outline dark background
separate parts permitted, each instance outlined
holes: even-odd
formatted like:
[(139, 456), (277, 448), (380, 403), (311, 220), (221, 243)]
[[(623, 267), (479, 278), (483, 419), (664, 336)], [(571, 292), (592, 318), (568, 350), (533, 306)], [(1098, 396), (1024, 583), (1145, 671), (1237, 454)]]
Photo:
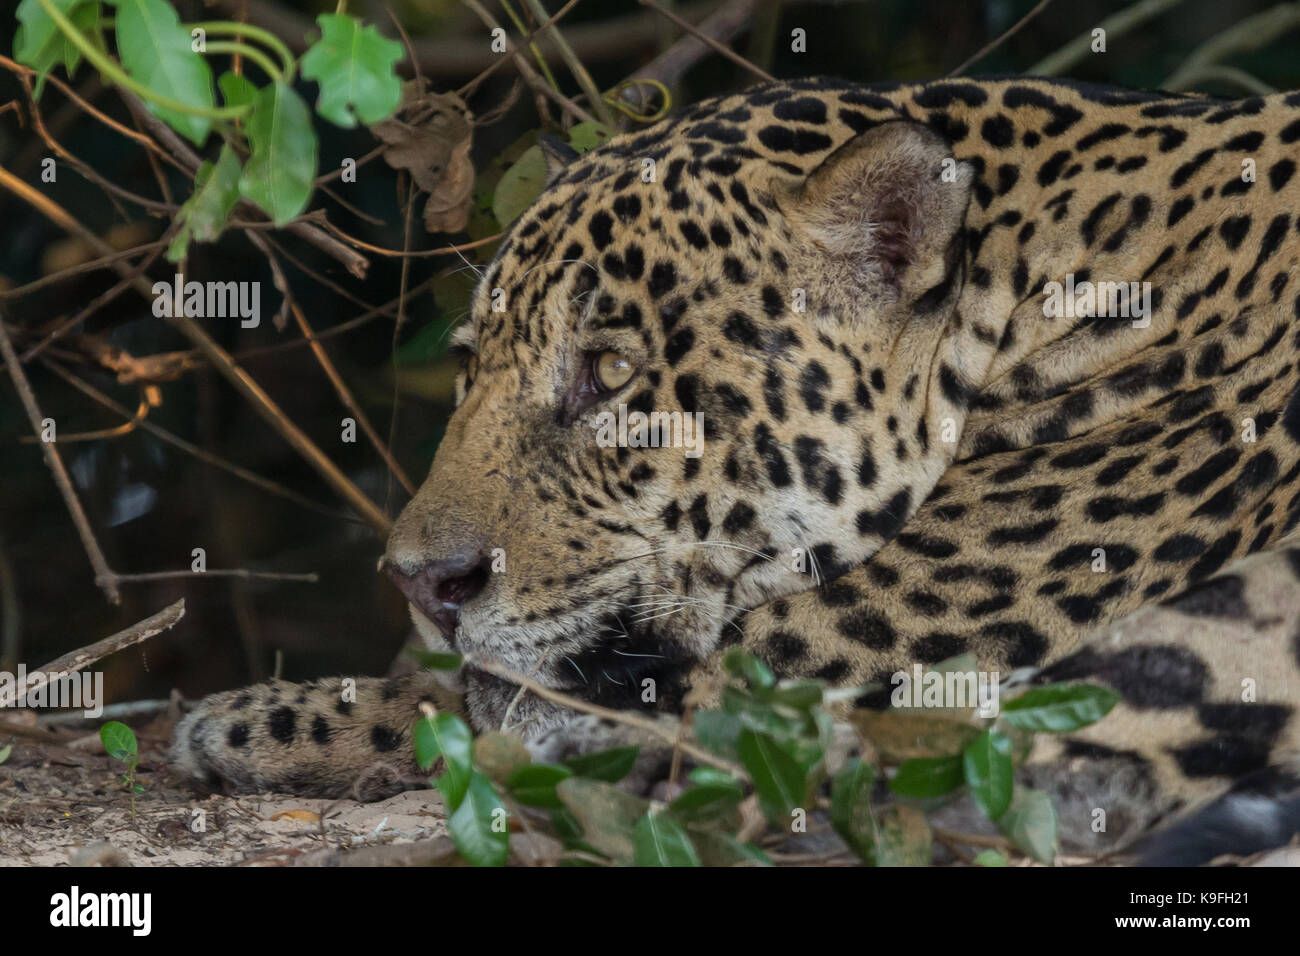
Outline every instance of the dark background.
[[(171, 633), (104, 661), (109, 702), (165, 695), (175, 686), (189, 698), (270, 674), (281, 651), (284, 677), (384, 672), (407, 634), (404, 602), (374, 570), (383, 543), (368, 526), (271, 496), (138, 430), (121, 437), (58, 444), (109, 563), (118, 573), (189, 569), (191, 548), (205, 547), (209, 567), (319, 573), (319, 584), (194, 578), (123, 585), (123, 604), (113, 608), (94, 584), (88, 561), (36, 445), (18, 441), (31, 430), (6, 375), (0, 381), (0, 668), (33, 667), (139, 620), (184, 595), (188, 614)], [(1033, 0), (888, 0), (836, 3), (758, 1), (752, 22), (759, 27), (730, 44), (780, 77), (831, 74), (858, 81), (929, 79), (952, 71), (1035, 6)], [(461, 318), (473, 275), (467, 269), (410, 298), (396, 356), (393, 319), (381, 316), (329, 341), (329, 353), (380, 433), (387, 436), (397, 394), (394, 453), (415, 481), (422, 479), (450, 411), (451, 368), (441, 344), (449, 324)], [(341, 444), (338, 423), (346, 413), (294, 326), (278, 333), (269, 321), (280, 304), (262, 260), (240, 234), (228, 235), (219, 244), (192, 248), (187, 277), (262, 281), (261, 328), (243, 331), (235, 321), (205, 320), (205, 326), (370, 498), (395, 515), (406, 498), (366, 439)], [(160, 385), (163, 401), (149, 420), (220, 456), (341, 512), (345, 507), (300, 457), (214, 372), (202, 368)], [(1133, 86), (1160, 87), (1201, 45), (1273, 3), (1184, 0), (1075, 64), (1065, 75)], [(0, 113), (0, 166), (37, 187), (112, 243), (137, 243), (160, 236), (166, 221), (107, 200), (102, 190), (60, 165), (57, 184), (39, 183), (40, 162), (50, 151), (31, 131), (24, 92), (8, 71), (0, 69), (0, 106), (16, 99), (20, 107)], [(681, 35), (679, 30), (631, 0), (585, 0), (560, 23), (602, 89), (609, 89)], [(463, 5), (449, 0), (402, 0), (391, 8), (421, 50), (422, 67), (436, 90), (456, 89), (489, 61), (485, 27)], [(11, 289), (95, 256), (14, 195), (0, 189), (0, 290)], [(50, 87), (39, 104), (52, 135), (106, 178), (140, 194), (159, 196), (145, 153), (84, 115)], [(970, 74), (1022, 72), (1119, 11), (1126, 4), (1058, 0), (970, 70)], [(383, 225), (368, 222), (319, 193), (312, 202), (353, 235), (376, 245), (401, 249), (403, 184), (381, 160), (363, 168), (356, 183), (334, 188)], [(32, 293), (0, 298), (0, 311), (21, 351), (37, 339), (30, 331), (77, 312), (118, 278), (103, 269), (75, 276)], [(89, 320), (83, 329), (141, 357), (189, 345), (129, 290)], [(34, 362), (26, 368), (45, 414), (57, 420), (60, 436), (121, 425), (122, 421)], [(1300, 28), (1294, 27), (1260, 46), (1232, 53), (1220, 62), (1277, 89), (1300, 87)], [(374, 255), (364, 283), (302, 242), (275, 235), (294, 256), (367, 303), (387, 302), (399, 288), (400, 260)], [(481, 171), (510, 144), (539, 124), (532, 97), (525, 89), (498, 121), (475, 129), (473, 164)], [(286, 263), (297, 300), (319, 333), (366, 311)], [(674, 91), (677, 106), (750, 84), (747, 71), (713, 54), (688, 71)], [(248, 0), (256, 21), (279, 24), (287, 40), (335, 2)], [(374, 148), (371, 134), (319, 124), (321, 171)], [(130, 125), (121, 101), (83, 65), (73, 85), (97, 107)], [(84, 360), (69, 360), (74, 373), (132, 409), (140, 394)], [(506, 65), (474, 93), (468, 104), (481, 116), (504, 101), (516, 74)], [(177, 3), (184, 22), (235, 16), (242, 0)], [(410, 286), (460, 264), (441, 256), (410, 261)], [(383, 3), (353, 1), (348, 10), (396, 37)], [(1222, 95), (1245, 95), (1238, 80), (1204, 76), (1194, 88)], [(414, 248), (431, 248), (467, 237), (425, 234), (416, 216)], [(0, 16), (0, 53), (12, 53), (14, 2)], [(790, 30), (807, 30), (808, 53), (789, 52)], [(552, 65), (568, 96), (580, 93), (562, 63)], [(169, 181), (180, 202), (190, 188), (175, 174)], [(156, 281), (175, 271), (161, 261), (147, 273)], [(510, 24), (494, 0), (487, 0), (494, 17)]]

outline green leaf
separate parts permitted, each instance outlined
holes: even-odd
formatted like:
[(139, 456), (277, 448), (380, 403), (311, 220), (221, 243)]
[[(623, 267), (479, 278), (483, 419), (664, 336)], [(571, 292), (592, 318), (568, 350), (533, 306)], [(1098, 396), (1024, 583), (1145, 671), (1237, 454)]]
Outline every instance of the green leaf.
[(774, 826), (783, 828), (789, 825), (791, 811), (802, 804), (806, 798), (807, 771), (795, 757), (770, 737), (745, 729), (740, 733), (737, 750), (742, 764), (749, 773), (765, 815)]
[(101, 727), (100, 736), (105, 750), (110, 757), (127, 762), (138, 754), (138, 744), (136, 736), (130, 728), (121, 722), (111, 721)]
[(546, 179), (546, 166), (544, 157), (539, 147), (534, 146), (528, 149), (502, 176), (493, 196), (492, 209), (501, 229), (505, 229), (530, 207), (541, 192)]
[(743, 680), (750, 688), (758, 690), (768, 690), (774, 687), (776, 682), (775, 676), (769, 667), (754, 655), (734, 648), (727, 652), (723, 660), (723, 664), (728, 673)]
[(267, 212), (277, 225), (282, 225), (297, 216), (306, 206), (312, 192), (317, 163), (317, 144), (309, 110), (298, 95), (284, 83), (273, 83), (258, 92), (246, 129), (252, 151), (240, 180), (240, 194)]
[(975, 857), (973, 862), (978, 866), (991, 867), (1006, 867), (1008, 863), (1007, 859), (1000, 851), (989, 849), (981, 852)]
[[(115, 37), (118, 54), (123, 66), (130, 75), (156, 93), (198, 109), (211, 110), (214, 105), (212, 73), (204, 58), (192, 49), (190, 33), (179, 21), (176, 11), (164, 0), (113, 0), (117, 8)], [(178, 111), (149, 103), (149, 108), (175, 130), (199, 146), (203, 145), (211, 128), (211, 118)]]
[(618, 782), (633, 769), (640, 747), (630, 746), (611, 749), (599, 752), (581, 755), (564, 760), (563, 764), (577, 776), (613, 783)]
[(902, 797), (927, 798), (942, 796), (956, 789), (963, 782), (963, 764), (961, 755), (954, 755), (950, 757), (912, 759), (904, 762), (889, 783), (890, 790)]
[(463, 661), (461, 655), (451, 652), (438, 652), (417, 650), (413, 649), (412, 653), (422, 667), (432, 670), (455, 670), (461, 668)]
[(901, 764), (909, 759), (948, 756), (960, 751), (981, 732), (976, 727), (947, 718), (924, 714), (911, 710), (889, 709), (881, 712), (860, 707), (852, 712), (848, 719), (861, 736), (872, 744), (881, 762), (888, 765)]
[(692, 833), (692, 839), (703, 866), (712, 867), (755, 866), (770, 867), (774, 865), (761, 849), (751, 843), (742, 844), (732, 836), (722, 833), (707, 831)]
[(301, 62), (301, 71), (304, 78), (316, 80), (321, 87), (316, 109), (323, 117), (344, 128), (355, 128), (358, 118), (368, 125), (389, 117), (400, 105), (402, 94), (401, 82), (394, 72), (394, 64), (402, 58), (403, 49), (400, 44), (382, 36), (374, 26), (364, 26), (356, 19), (345, 14), (322, 14), (316, 21), (321, 30), (321, 38), (308, 49)]
[(695, 826), (713, 826), (729, 824), (735, 821), (737, 808), (744, 796), (744, 791), (739, 783), (729, 778), (727, 783), (706, 783), (689, 788), (669, 804), (668, 812), (681, 822)]
[(832, 782), (831, 795), (831, 822), (834, 829), (851, 849), (864, 861), (872, 862), (876, 835), (876, 825), (870, 802), (870, 798), (876, 775), (874, 767), (856, 758), (848, 760)]
[(782, 681), (772, 693), (771, 698), (772, 702), (777, 703), (800, 710), (806, 710), (822, 703), (823, 695), (823, 685), (818, 681), (810, 680)]
[[(40, 98), (46, 74), (61, 63), (70, 77), (75, 71), (80, 61), (81, 51), (70, 41), (44, 9), (39, 0), (22, 0), (17, 9), (16, 16), (19, 24), (14, 39), (14, 58), (37, 71), (38, 75), (33, 95)], [(100, 17), (98, 0), (53, 0), (53, 5), (61, 12), (85, 35), (98, 39)]]
[(967, 746), (963, 754), (963, 763), (965, 780), (975, 801), (990, 819), (997, 820), (1007, 809), (1011, 801), (1013, 785), (1012, 741), (1004, 735), (988, 729)]
[(736, 748), (743, 725), (736, 715), (717, 710), (706, 710), (696, 714), (692, 723), (693, 734), (700, 745), (713, 752), (728, 759), (735, 759), (737, 755)]
[(507, 786), (513, 797), (521, 803), (529, 806), (558, 809), (564, 805), (556, 792), (556, 787), (560, 782), (574, 775), (568, 767), (545, 764), (529, 764), (514, 771), (507, 779)]
[(238, 156), (229, 144), (224, 144), (216, 164), (204, 162), (196, 173), (194, 193), (182, 206), (176, 215), (179, 227), (166, 253), (167, 261), (178, 262), (186, 256), (190, 241), (214, 242), (223, 230), (231, 211), (239, 199), (238, 185), (241, 168)]
[(601, 854), (619, 863), (631, 863), (635, 857), (634, 834), (636, 824), (649, 808), (648, 801), (630, 794), (611, 784), (579, 777), (571, 777), (558, 783), (555, 791), (581, 827), (584, 841)]
[(688, 779), (700, 787), (720, 787), (733, 788), (739, 791), (743, 789), (741, 783), (729, 772), (711, 767), (696, 767), (689, 772)]
[(448, 818), (447, 827), (453, 843), (464, 859), (476, 866), (503, 866), (509, 857), (509, 836), (505, 809), (490, 780), (476, 770), (470, 777), (464, 798)]
[(684, 828), (667, 814), (650, 811), (637, 823), (634, 832), (634, 862), (639, 866), (664, 867), (701, 867), (701, 862)]
[(722, 702), (724, 710), (738, 717), (742, 726), (761, 734), (765, 734), (779, 740), (787, 741), (802, 736), (805, 725), (803, 719), (775, 709), (771, 703), (757, 699), (748, 692), (729, 687), (723, 690)]
[(600, 146), (612, 136), (613, 132), (602, 123), (594, 121), (585, 121), (574, 125), (567, 132), (569, 143), (577, 152), (582, 153)]
[[(539, 147), (533, 146), (523, 152), (519, 158), (501, 177), (493, 194), (492, 211), (501, 229), (505, 229), (532, 205), (542, 190), (546, 179), (546, 161)], [(580, 154), (601, 144), (611, 133), (602, 124), (586, 122), (575, 125), (569, 132), (569, 144)]]
[(417, 762), (421, 769), (428, 769), (439, 756), (443, 758), (446, 770), (437, 783), (451, 809), (455, 809), (464, 795), (472, 772), (472, 734), (463, 720), (450, 713), (440, 713), (432, 718), (421, 718), (416, 721), (412, 733)]
[(1057, 847), (1057, 820), (1051, 800), (1044, 792), (1016, 786), (1010, 806), (997, 822), (1000, 830), (1022, 850), (1039, 862), (1049, 865), (1054, 861)]
[(0, 764), (2, 764), (8, 759), (11, 754), (14, 746), (11, 744), (0, 749)]
[(225, 72), (218, 78), (218, 86), (222, 94), (224, 107), (235, 108), (251, 105), (256, 97), (257, 91), (256, 85), (245, 76), (231, 72)]
[(1001, 716), (1006, 723), (1025, 730), (1058, 733), (1073, 731), (1096, 722), (1106, 715), (1119, 700), (1119, 695), (1109, 688), (1085, 684), (1061, 684), (1032, 689), (1001, 706)]

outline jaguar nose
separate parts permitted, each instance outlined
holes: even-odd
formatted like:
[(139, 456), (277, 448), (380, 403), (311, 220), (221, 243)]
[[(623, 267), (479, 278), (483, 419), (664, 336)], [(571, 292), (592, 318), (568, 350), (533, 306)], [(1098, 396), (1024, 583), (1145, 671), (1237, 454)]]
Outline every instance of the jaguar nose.
[(481, 551), (470, 551), (427, 563), (408, 573), (387, 559), (383, 563), (383, 570), (412, 604), (437, 626), (450, 643), (453, 639), (460, 610), (463, 604), (484, 590), (490, 570), (490, 557)]

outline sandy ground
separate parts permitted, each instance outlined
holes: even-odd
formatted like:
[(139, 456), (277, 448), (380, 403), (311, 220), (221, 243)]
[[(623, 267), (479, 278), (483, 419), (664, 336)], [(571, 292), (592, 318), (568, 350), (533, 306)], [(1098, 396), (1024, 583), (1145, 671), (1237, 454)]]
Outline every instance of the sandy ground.
[[(311, 799), (271, 793), (239, 796), (198, 795), (170, 771), (164, 759), (174, 720), (164, 716), (135, 727), (142, 751), (137, 777), (144, 789), (133, 799), (121, 780), (122, 765), (106, 756), (93, 728), (46, 730), (27, 725), (23, 734), (13, 735), (0, 725), (0, 751), (12, 743), (11, 754), (0, 767), (0, 866), (177, 866), (406, 865), (459, 863), (446, 835), (444, 807), (435, 789), (409, 791), (379, 802)], [(551, 864), (561, 853), (558, 842), (539, 834), (511, 833), (515, 861), (535, 865)], [(1219, 865), (1300, 866), (1300, 836), (1290, 846), (1243, 859), (1224, 858)], [(1091, 861), (1060, 859), (1061, 864), (1087, 865)], [(1014, 865), (1034, 865), (1020, 858)]]
[(0, 733), (0, 750), (12, 743), (12, 753), (0, 767), (0, 866), (123, 865), (287, 865), (337, 862), (344, 853), (353, 857), (360, 848), (393, 846), (445, 836), (443, 806), (436, 790), (410, 791), (381, 802), (362, 804), (349, 800), (326, 801), (280, 795), (200, 796), (181, 784), (164, 764), (172, 721), (162, 718), (136, 728), (142, 755), (136, 777), (145, 789), (133, 801), (121, 781), (121, 764), (106, 757), (94, 732), (62, 730), (37, 738)]

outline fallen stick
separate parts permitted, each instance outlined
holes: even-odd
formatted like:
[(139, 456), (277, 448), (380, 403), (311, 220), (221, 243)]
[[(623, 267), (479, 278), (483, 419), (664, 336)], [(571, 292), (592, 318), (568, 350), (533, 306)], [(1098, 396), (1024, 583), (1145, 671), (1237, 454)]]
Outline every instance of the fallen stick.
[[(109, 637), (55, 659), (34, 673), (35, 679), (28, 686), (21, 689), (23, 695), (34, 693), (48, 684), (51, 674), (65, 674), (79, 671), (115, 652), (142, 642), (171, 628), (182, 618), (185, 612), (185, 600), (181, 599), (159, 612)], [(11, 706), (20, 693), (16, 689), (11, 696), (0, 695), (0, 708)]]

